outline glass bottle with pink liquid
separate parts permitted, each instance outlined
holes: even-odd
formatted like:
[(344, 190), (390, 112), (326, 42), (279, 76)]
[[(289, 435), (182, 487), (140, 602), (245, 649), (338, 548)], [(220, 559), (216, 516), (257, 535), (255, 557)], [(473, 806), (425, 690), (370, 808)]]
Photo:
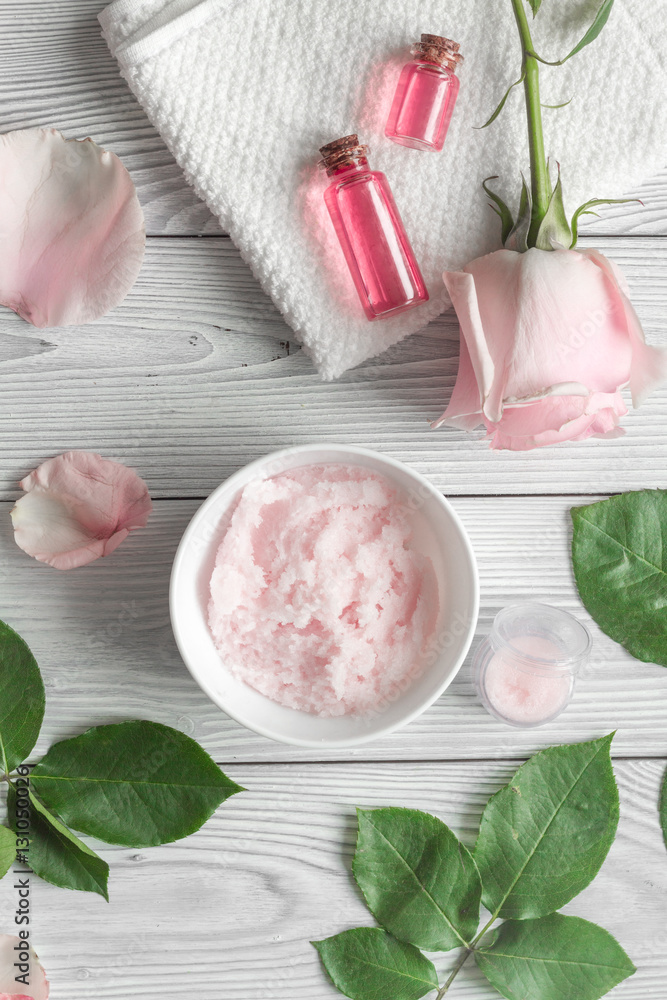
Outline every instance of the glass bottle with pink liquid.
[(370, 320), (383, 319), (400, 313), (427, 301), (429, 296), (386, 177), (383, 173), (370, 169), (367, 157), (368, 147), (360, 144), (357, 135), (350, 135), (321, 147), (322, 165), (332, 181), (323, 195), (365, 313)]
[(415, 44), (412, 49), (414, 60), (405, 65), (401, 73), (385, 130), (386, 136), (397, 143), (417, 149), (437, 151), (442, 150), (454, 109), (460, 86), (456, 71), (458, 64), (463, 61), (458, 44), (441, 36), (422, 34), (420, 43)]

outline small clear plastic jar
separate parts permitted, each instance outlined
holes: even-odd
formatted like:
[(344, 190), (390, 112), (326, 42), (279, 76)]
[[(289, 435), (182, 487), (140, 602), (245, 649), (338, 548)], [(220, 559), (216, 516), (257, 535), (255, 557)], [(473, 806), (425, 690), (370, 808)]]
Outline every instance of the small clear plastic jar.
[(541, 603), (524, 603), (509, 606), (497, 614), (490, 634), (478, 646), (473, 659), (473, 675), (476, 688), (482, 702), (490, 714), (506, 724), (521, 728), (532, 728), (550, 722), (562, 712), (571, 700), (577, 675), (588, 659), (592, 642), (588, 629), (568, 612)]

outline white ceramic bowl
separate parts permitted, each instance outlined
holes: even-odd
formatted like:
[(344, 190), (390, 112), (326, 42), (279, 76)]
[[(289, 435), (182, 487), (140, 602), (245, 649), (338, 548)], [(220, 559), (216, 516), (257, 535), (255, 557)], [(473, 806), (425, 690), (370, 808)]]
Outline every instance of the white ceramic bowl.
[[(289, 448), (253, 462), (223, 482), (200, 507), (185, 532), (175, 557), (170, 586), (170, 611), (174, 634), (184, 661), (200, 687), (227, 714), (252, 731), (277, 741), (304, 747), (335, 748), (355, 746), (379, 738), (412, 721), (441, 696), (462, 665), (474, 635), (479, 605), (479, 585), (476, 561), (466, 532), (452, 506), (426, 479), (399, 462), (363, 448), (322, 444)], [(217, 550), (240, 492), (251, 480), (273, 476), (300, 466), (329, 463), (358, 465), (383, 475), (397, 485), (414, 518), (413, 547), (431, 557), (437, 576), (441, 595), (438, 627), (428, 655), (420, 660), (411, 685), (381, 712), (369, 717), (346, 716), (325, 718), (281, 706), (234, 677), (222, 661), (214, 645), (206, 619), (210, 580)]]

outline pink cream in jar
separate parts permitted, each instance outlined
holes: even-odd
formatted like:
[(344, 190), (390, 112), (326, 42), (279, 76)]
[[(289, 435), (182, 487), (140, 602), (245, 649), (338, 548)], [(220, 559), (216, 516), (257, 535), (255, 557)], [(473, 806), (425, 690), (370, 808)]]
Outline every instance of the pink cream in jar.
[(589, 656), (591, 640), (588, 630), (573, 616), (560, 609), (537, 603), (524, 603), (507, 607), (497, 614), (490, 634), (477, 648), (473, 661), (473, 675), (478, 694), (487, 710), (500, 721), (519, 728), (530, 728), (549, 723), (562, 712), (571, 700), (577, 675)]

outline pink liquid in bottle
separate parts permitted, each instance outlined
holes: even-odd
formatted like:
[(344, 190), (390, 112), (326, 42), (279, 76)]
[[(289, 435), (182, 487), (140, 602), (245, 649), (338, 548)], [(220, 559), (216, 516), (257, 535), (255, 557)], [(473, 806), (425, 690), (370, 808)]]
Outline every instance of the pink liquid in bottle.
[(388, 318), (429, 300), (428, 293), (385, 175), (380, 172), (370, 170), (366, 156), (368, 147), (360, 145), (357, 135), (351, 135), (322, 147), (323, 164), (332, 180), (324, 195), (326, 204), (366, 315), (371, 320)]
[(442, 150), (454, 109), (459, 90), (459, 80), (455, 73), (458, 63), (462, 61), (458, 44), (440, 36), (422, 34), (420, 42), (413, 47), (414, 60), (404, 66), (399, 80), (385, 131), (387, 137), (400, 144), (418, 149), (437, 151)]

